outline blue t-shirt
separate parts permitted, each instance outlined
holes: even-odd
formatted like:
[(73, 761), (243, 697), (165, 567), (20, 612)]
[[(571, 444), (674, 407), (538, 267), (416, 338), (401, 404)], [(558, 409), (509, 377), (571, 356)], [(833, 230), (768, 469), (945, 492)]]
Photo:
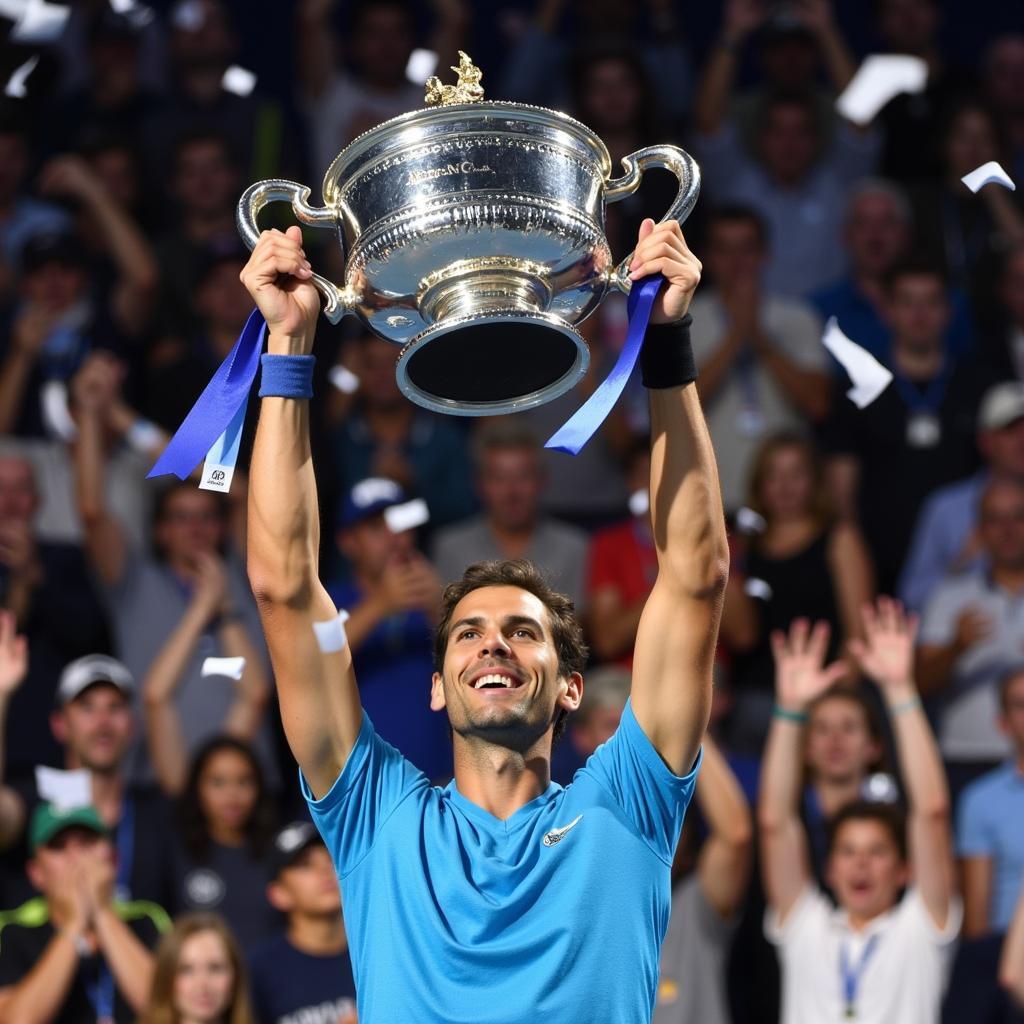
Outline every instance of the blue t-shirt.
[(261, 1024), (337, 1024), (342, 1014), (355, 1010), (355, 989), (348, 952), (325, 956), (316, 956), (300, 951), (290, 943), (285, 935), (279, 935), (254, 951), (249, 960), (251, 986), (255, 1016)]
[(367, 714), (346, 765), (328, 794), (315, 801), (303, 778), (302, 787), (313, 817), (331, 853), (342, 887), (361, 1024), (459, 1024), (537, 1024), (538, 1020), (649, 1024), (655, 1002), (660, 949), (670, 913), (670, 865), (700, 763), (685, 777), (673, 776), (641, 729), (627, 703), (618, 731), (590, 757), (568, 787), (555, 785), (502, 821), (462, 796), (453, 783), (439, 789), (376, 734)]
[(992, 859), (993, 875), (990, 912), (990, 922), (993, 930), (1003, 932), (1009, 927), (1019, 897), (1024, 869), (1024, 777), (1014, 762), (1010, 761), (978, 779), (965, 788), (959, 802), (957, 818), (957, 852), (960, 857), (986, 857)]

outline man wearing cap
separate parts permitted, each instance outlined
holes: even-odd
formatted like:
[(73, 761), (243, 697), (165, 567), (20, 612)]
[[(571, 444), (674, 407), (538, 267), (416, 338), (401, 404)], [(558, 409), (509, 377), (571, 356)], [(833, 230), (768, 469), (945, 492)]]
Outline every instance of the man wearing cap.
[(436, 623), (441, 596), (441, 583), (429, 562), (416, 548), (416, 531), (390, 511), (410, 508), (405, 492), (393, 480), (369, 477), (353, 486), (342, 502), (335, 539), (351, 570), (349, 578), (336, 580), (327, 588), (336, 606), (349, 612), (346, 630), (359, 678), (363, 703), (382, 735), (432, 779), (450, 775), (451, 749), (444, 721), (430, 712), (421, 681), (432, 672), (431, 633)]
[(904, 605), (921, 610), (943, 575), (977, 568), (982, 560), (978, 530), (979, 500), (989, 482), (995, 479), (1024, 480), (1024, 382), (1006, 381), (991, 387), (983, 397), (977, 420), (978, 448), (986, 463), (985, 468), (976, 474), (935, 491), (924, 505), (913, 536), (910, 550), (900, 578), (899, 593)]
[[(155, 791), (129, 785), (125, 776), (125, 766), (135, 730), (132, 702), (135, 685), (126, 666), (112, 658), (97, 654), (74, 660), (62, 672), (50, 721), (51, 730), (63, 749), (66, 770), (87, 770), (91, 775), (91, 802), (116, 850), (115, 883), (119, 899), (143, 899), (167, 906), (172, 892), (167, 842), (170, 820), (167, 805)], [(12, 786), (3, 787), (5, 799), (0, 802), (0, 836), (20, 836), (29, 811), (40, 799), (56, 798), (53, 792), (40, 792), (37, 779), (24, 779)], [(5, 866), (13, 869), (10, 884), (14, 884), (26, 851), (15, 845), (4, 858)], [(9, 645), (0, 645), (0, 662), (11, 660)]]
[(0, 916), (0, 1017), (7, 1021), (58, 1021), (69, 1024), (129, 1024), (143, 1009), (149, 999), (153, 962), (149, 949), (171, 921), (157, 906), (141, 903), (122, 903), (115, 898), (115, 851), (106, 826), (93, 806), (66, 808), (43, 802), (34, 810), (28, 831), (32, 857), (28, 864), (29, 877), (42, 895)]
[(271, 853), (273, 879), (266, 891), (269, 902), (287, 917), (286, 930), (251, 954), (250, 974), (255, 1015), (264, 1024), (355, 1024), (355, 989), (343, 919), (340, 890), (329, 853), (314, 825), (308, 821), (294, 821), (276, 835)]
[(979, 531), (982, 565), (957, 576), (949, 576), (935, 588), (923, 614), (918, 644), (918, 677), (922, 693), (936, 697), (939, 741), (954, 797), (970, 781), (990, 769), (1010, 753), (1010, 743), (996, 725), (999, 715), (999, 681), (1007, 670), (1021, 663), (1024, 615), (1024, 481), (1000, 478), (990, 481), (980, 498)]

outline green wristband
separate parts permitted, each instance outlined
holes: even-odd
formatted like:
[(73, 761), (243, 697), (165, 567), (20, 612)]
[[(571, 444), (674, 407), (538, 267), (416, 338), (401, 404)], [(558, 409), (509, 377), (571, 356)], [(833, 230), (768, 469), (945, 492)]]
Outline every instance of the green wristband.
[(803, 724), (807, 722), (809, 716), (806, 711), (794, 711), (775, 704), (773, 708), (773, 717), (799, 724)]
[(892, 706), (889, 710), (890, 715), (895, 716), (899, 715), (911, 710), (922, 708), (922, 702), (920, 697), (916, 695), (899, 704)]

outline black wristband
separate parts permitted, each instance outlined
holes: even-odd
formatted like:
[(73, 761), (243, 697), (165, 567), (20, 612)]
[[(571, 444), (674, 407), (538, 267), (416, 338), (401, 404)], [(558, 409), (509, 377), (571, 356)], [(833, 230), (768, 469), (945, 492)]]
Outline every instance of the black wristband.
[(682, 320), (673, 323), (648, 325), (640, 355), (642, 382), (647, 388), (660, 389), (681, 386), (694, 381), (698, 377), (690, 339), (691, 316), (687, 313)]

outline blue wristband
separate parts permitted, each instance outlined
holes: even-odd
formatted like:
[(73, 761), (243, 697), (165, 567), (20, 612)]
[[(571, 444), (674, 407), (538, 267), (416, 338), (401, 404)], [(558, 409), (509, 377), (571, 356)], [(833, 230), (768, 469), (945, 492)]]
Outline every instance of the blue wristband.
[(312, 379), (315, 362), (315, 355), (282, 355), (266, 353), (261, 356), (262, 375), (259, 397), (278, 397), (302, 399), (311, 398), (313, 394)]

